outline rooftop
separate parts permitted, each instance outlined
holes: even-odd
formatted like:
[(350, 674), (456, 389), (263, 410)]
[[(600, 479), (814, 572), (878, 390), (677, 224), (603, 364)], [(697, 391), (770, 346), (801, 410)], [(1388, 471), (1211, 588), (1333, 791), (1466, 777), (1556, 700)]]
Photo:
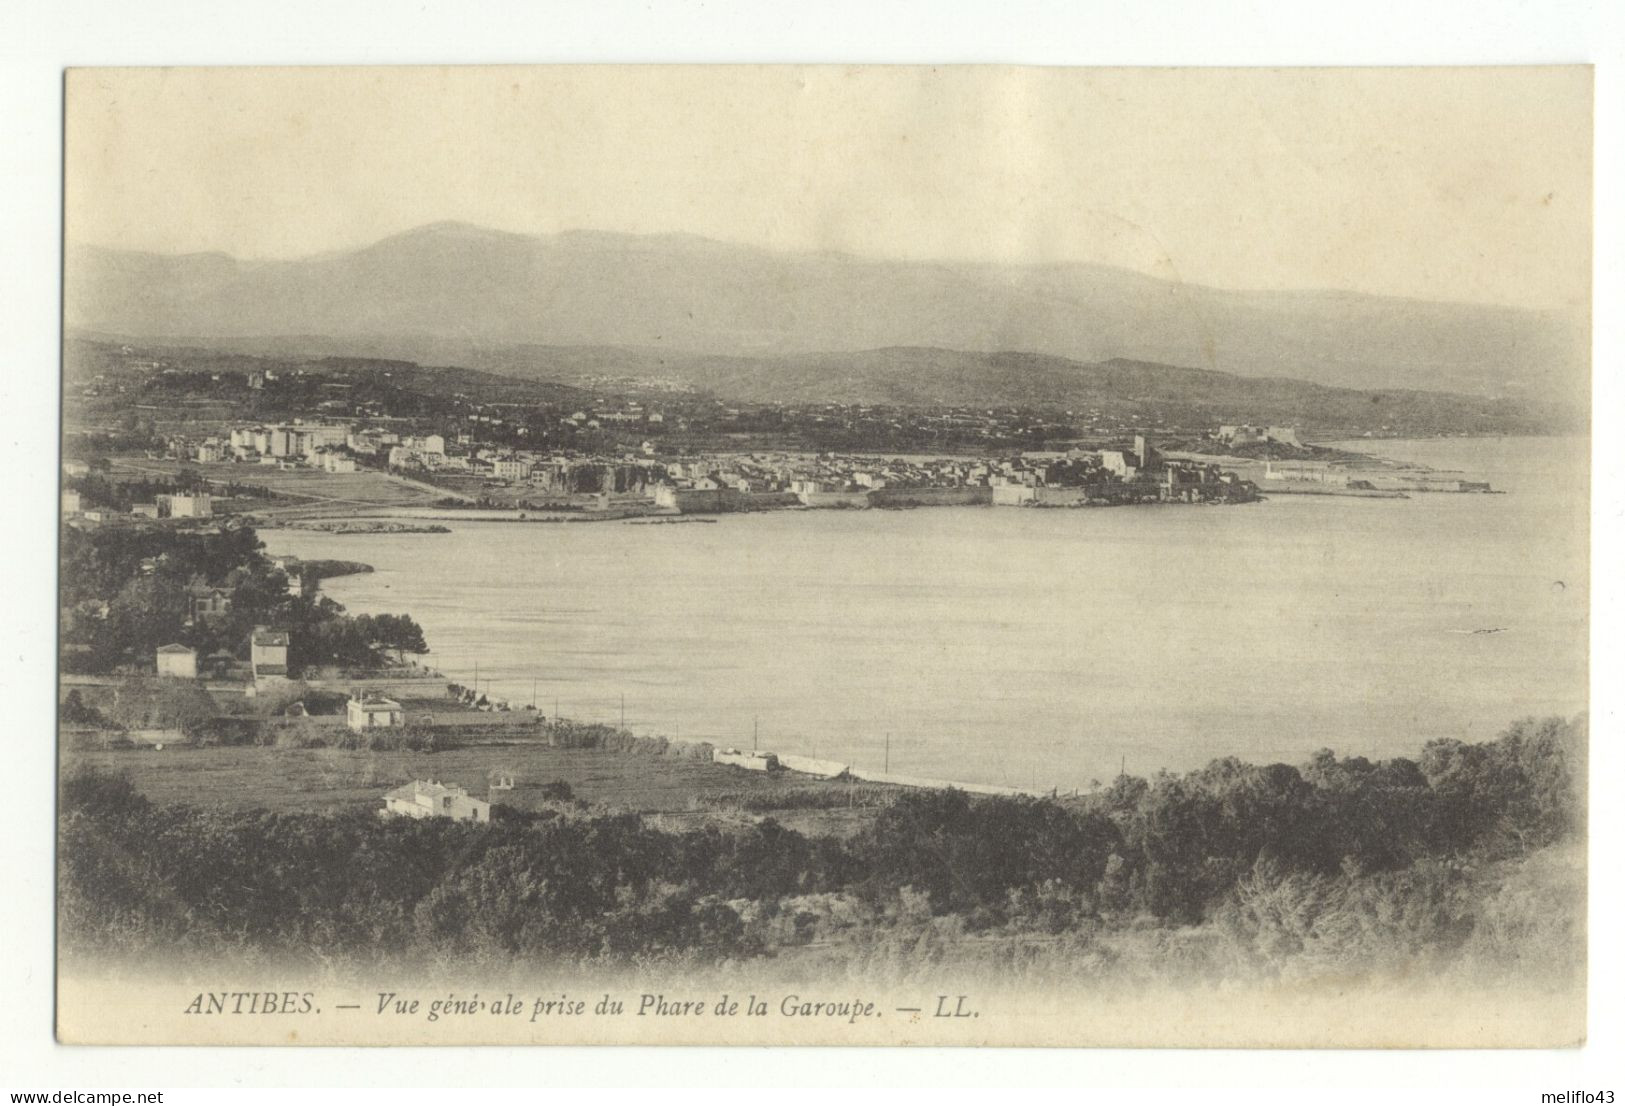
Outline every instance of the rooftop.
[(420, 796), (435, 799), (445, 796), (471, 798), (465, 787), (452, 784), (445, 784), (432, 780), (416, 780), (386, 792), (384, 798), (391, 799), (414, 800)]

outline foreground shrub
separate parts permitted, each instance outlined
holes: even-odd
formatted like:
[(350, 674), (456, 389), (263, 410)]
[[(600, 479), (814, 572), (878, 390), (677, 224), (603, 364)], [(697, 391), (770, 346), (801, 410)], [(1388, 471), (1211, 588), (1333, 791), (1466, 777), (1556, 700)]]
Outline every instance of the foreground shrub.
[[(767, 819), (748, 825), (659, 832), (634, 815), (592, 815), (558, 782), (543, 789), (553, 809), (528, 813), (501, 808), (491, 823), (378, 818), (373, 812), (317, 814), (154, 806), (118, 776), (73, 775), (61, 785), (59, 894), (63, 945), (76, 949), (233, 951), (233, 956), (299, 955), (353, 960), (458, 957), (503, 964), (522, 956), (626, 964), (645, 958), (702, 962), (834, 941), (853, 964), (909, 971), (986, 947), (1024, 972), (1045, 961), (1044, 948), (1073, 947), (1094, 970), (1144, 978), (1465, 970), (1567, 979), (1584, 955), (1583, 825), (1584, 723), (1521, 723), (1485, 746), (1433, 743), (1418, 761), (1369, 762), (1319, 753), (1302, 770), (1224, 760), (1183, 776), (1119, 782), (1079, 802), (899, 789), (853, 838), (810, 837)], [(847, 789), (809, 787), (790, 795), (816, 804)], [(410, 729), (350, 736), (357, 740), (422, 740)], [(589, 729), (568, 731), (584, 741), (603, 735)]]

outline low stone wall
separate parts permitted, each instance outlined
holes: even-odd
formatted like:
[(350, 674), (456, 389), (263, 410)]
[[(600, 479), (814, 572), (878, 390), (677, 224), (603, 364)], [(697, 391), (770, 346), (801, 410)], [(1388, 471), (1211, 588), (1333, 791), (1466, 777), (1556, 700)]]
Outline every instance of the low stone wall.
[(741, 510), (770, 510), (801, 506), (801, 501), (796, 494), (789, 492), (757, 492), (744, 495)]
[(855, 492), (839, 491), (831, 492), (802, 493), (797, 497), (804, 506), (816, 509), (867, 509), (870, 505), (869, 492)]
[(769, 492), (749, 493), (726, 487), (714, 489), (667, 488), (656, 494), (655, 504), (665, 510), (675, 510), (682, 514), (709, 514), (767, 510), (801, 506), (801, 499), (791, 492)]
[(1047, 506), (1072, 506), (1086, 503), (1091, 493), (1089, 489), (1084, 487), (1047, 486), (1031, 489), (1034, 493), (1033, 502), (1038, 505)]
[(993, 504), (993, 491), (992, 487), (965, 486), (961, 487), (906, 487), (878, 489), (869, 493), (870, 504), (875, 507), (923, 506), (980, 506)]

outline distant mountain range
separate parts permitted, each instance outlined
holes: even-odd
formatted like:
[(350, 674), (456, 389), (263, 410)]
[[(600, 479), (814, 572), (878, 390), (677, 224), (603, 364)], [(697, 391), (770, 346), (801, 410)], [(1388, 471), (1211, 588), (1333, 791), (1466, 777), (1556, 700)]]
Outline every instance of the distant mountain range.
[[(1006, 265), (872, 260), (831, 253), (781, 253), (680, 235), (639, 236), (591, 232), (528, 236), (445, 222), (397, 235), (365, 248), (290, 261), (243, 261), (220, 254), (163, 255), (78, 246), (68, 249), (65, 317), (69, 331), (283, 354), (394, 357), (541, 377), (551, 368), (567, 383), (591, 374), (657, 376), (739, 398), (933, 402), (1056, 402), (1090, 392), (1102, 372), (1129, 372), (1128, 363), (1154, 363), (1368, 390), (1409, 389), (1455, 392), (1583, 410), (1588, 390), (1589, 321), (1554, 312), (1388, 298), (1341, 292), (1237, 292), (1169, 282), (1122, 270), (1090, 265)], [(1075, 362), (1097, 367), (1081, 385)]]

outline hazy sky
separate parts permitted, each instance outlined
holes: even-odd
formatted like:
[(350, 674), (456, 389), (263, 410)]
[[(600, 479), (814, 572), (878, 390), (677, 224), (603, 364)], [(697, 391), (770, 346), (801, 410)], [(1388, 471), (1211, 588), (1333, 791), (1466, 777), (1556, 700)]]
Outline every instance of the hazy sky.
[(427, 222), (452, 219), (534, 234), (581, 228), (645, 232), (680, 231), (780, 249), (826, 248), (873, 256), (1102, 263), (1234, 289), (1328, 287), (1433, 298), (1547, 306), (1584, 304), (1589, 298), (1591, 211), (1591, 79), (1589, 69), (1289, 70), (1092, 70), (871, 68), (490, 68), (78, 70), (69, 75), (66, 206), (69, 241), (169, 252), (218, 250), (244, 257), (292, 257), (358, 246)]

